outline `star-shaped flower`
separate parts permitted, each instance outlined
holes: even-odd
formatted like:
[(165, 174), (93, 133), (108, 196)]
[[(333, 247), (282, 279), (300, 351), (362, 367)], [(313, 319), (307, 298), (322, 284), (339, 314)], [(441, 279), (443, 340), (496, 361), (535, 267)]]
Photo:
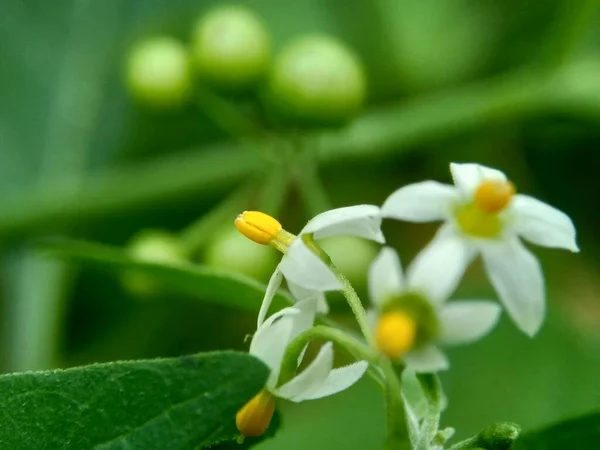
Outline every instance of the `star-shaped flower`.
[(272, 370), (263, 390), (240, 410), (237, 417), (238, 429), (247, 436), (262, 434), (269, 425), (275, 406), (275, 396), (295, 402), (320, 398), (332, 395), (348, 388), (360, 379), (368, 367), (368, 362), (361, 361), (339, 368), (333, 369), (333, 345), (329, 342), (324, 344), (315, 358), (302, 372), (283, 384), (279, 385), (280, 367), (286, 350), (290, 342), (297, 336), (313, 326), (317, 305), (317, 298), (313, 297), (301, 301), (270, 316), (257, 330), (252, 339), (249, 352), (264, 362)]
[(382, 243), (386, 241), (381, 231), (382, 220), (379, 207), (372, 205), (358, 205), (330, 210), (322, 213), (310, 220), (296, 237), (283, 229), (280, 223), (268, 215), (254, 211), (246, 211), (236, 219), (236, 225), (243, 234), (258, 243), (272, 245), (285, 254), (270, 279), (258, 317), (258, 327), (264, 321), (273, 298), (285, 276), (290, 292), (299, 300), (319, 294), (319, 310), (325, 313), (327, 306), (324, 300), (323, 292), (342, 289), (342, 284), (326, 264), (308, 248), (303, 239), (304, 235), (312, 234), (314, 240), (341, 235), (356, 236)]
[(573, 252), (579, 251), (576, 241), (576, 231), (570, 218), (562, 212), (530, 196), (514, 193), (514, 187), (501, 171), (473, 163), (461, 164), (451, 163), (450, 168), (455, 186), (427, 181), (406, 186), (392, 193), (381, 208), (383, 217), (416, 222), (445, 221), (443, 225), (427, 250), (446, 269), (461, 275), (477, 254), (481, 254), (487, 274), (508, 312), (519, 328), (530, 336), (535, 334), (543, 321), (545, 309), (545, 292), (543, 274), (538, 260), (521, 242), (520, 237), (542, 246), (567, 249)]
[(434, 372), (447, 369), (449, 364), (447, 359), (436, 344), (449, 345), (462, 344), (477, 340), (487, 334), (495, 326), (501, 309), (496, 303), (488, 301), (466, 301), (458, 300), (446, 303), (447, 299), (454, 290), (460, 278), (455, 270), (446, 266), (444, 261), (439, 260), (435, 252), (426, 249), (417, 256), (404, 275), (398, 255), (392, 248), (384, 247), (371, 265), (369, 273), (369, 285), (370, 297), (374, 307), (371, 316), (375, 329), (376, 340), (380, 350), (392, 359), (401, 359), (407, 367), (417, 372)]

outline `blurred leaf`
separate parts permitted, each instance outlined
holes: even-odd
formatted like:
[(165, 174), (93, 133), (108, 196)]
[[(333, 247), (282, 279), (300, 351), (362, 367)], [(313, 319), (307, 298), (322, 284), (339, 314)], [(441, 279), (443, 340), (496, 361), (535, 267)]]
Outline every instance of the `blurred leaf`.
[(538, 431), (527, 433), (520, 437), (514, 445), (513, 450), (544, 450), (585, 449), (596, 448), (600, 439), (600, 412), (595, 413), (559, 423)]
[(263, 385), (268, 375), (268, 369), (252, 356), (233, 352), (216, 352), (178, 358), (109, 363), (64, 370), (5, 375), (0, 378), (0, 409), (11, 418), (4, 421), (0, 433), (1, 448), (21, 449), (42, 448), (81, 449), (85, 448), (106, 449), (142, 448), (147, 449), (193, 449), (227, 439), (233, 435), (235, 414)]
[[(251, 312), (258, 312), (266, 289), (264, 285), (250, 278), (237, 274), (217, 269), (190, 264), (171, 266), (137, 260), (133, 258), (120, 248), (82, 241), (70, 240), (55, 240), (43, 242), (42, 247), (58, 257), (71, 259), (84, 263), (88, 263), (108, 270), (134, 271), (151, 277), (152, 281), (162, 284), (174, 290), (224, 306), (236, 307)], [(290, 304), (293, 300), (289, 295), (279, 292), (274, 299), (274, 308), (281, 308)]]

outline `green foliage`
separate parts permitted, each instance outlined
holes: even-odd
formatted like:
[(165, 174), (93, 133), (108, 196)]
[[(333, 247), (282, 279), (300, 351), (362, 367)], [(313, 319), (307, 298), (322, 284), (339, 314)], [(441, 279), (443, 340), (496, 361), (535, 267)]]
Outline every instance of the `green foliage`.
[(9, 420), (3, 420), (0, 430), (0, 447), (9, 449), (113, 449), (195, 449), (233, 438), (235, 434), (235, 415), (239, 408), (261, 389), (268, 376), (268, 369), (258, 360), (248, 355), (231, 352), (215, 352), (177, 358), (108, 363), (63, 370), (11, 374), (0, 377), (0, 408)]
[[(124, 271), (131, 273), (139, 273), (151, 278), (157, 284), (161, 284), (170, 289), (223, 306), (237, 308), (251, 312), (258, 312), (265, 290), (265, 286), (251, 278), (214, 268), (210, 268), (191, 264), (165, 265), (135, 259), (119, 248), (88, 242), (72, 240), (54, 240), (43, 242), (42, 247), (54, 255), (111, 270)], [(274, 300), (276, 308), (280, 308), (292, 302), (292, 298), (281, 292), (276, 295)]]
[(597, 448), (600, 442), (600, 413), (597, 412), (574, 419), (565, 421), (537, 431), (526, 433), (517, 440), (512, 450), (577, 450), (592, 449)]

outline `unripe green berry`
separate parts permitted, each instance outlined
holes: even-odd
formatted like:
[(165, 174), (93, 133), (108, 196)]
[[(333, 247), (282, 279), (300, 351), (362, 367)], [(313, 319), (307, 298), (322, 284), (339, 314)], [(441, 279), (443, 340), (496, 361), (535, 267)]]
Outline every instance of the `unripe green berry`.
[(521, 430), (520, 426), (514, 423), (506, 422), (491, 425), (480, 432), (477, 437), (477, 445), (489, 450), (509, 450), (514, 442), (516, 441), (519, 436)]
[(126, 83), (131, 95), (138, 101), (146, 106), (165, 109), (179, 107), (189, 98), (192, 85), (191, 68), (188, 54), (184, 46), (176, 40), (169, 37), (158, 37), (138, 43), (131, 51), (128, 57), (126, 72)]
[(355, 116), (362, 108), (366, 95), (366, 81), (362, 65), (357, 56), (341, 42), (331, 37), (320, 35), (311, 35), (294, 41), (285, 47), (276, 59), (269, 77), (266, 95), (267, 100), (274, 109), (283, 116), (300, 121), (321, 122), (342, 122)]
[(239, 233), (236, 229), (232, 228), (224, 231), (215, 236), (206, 249), (204, 263), (210, 266), (222, 268), (241, 273), (250, 277), (263, 281), (267, 281), (274, 269), (278, 261), (279, 256), (277, 252), (269, 246), (264, 246), (252, 241)]
[(333, 262), (340, 270), (351, 282), (355, 288), (362, 290), (366, 285), (368, 269), (371, 263), (377, 255), (378, 251), (377, 246), (371, 242), (357, 237), (349, 236), (336, 236), (319, 240), (318, 244), (331, 258)]
[[(158, 263), (165, 265), (175, 265), (187, 262), (185, 254), (176, 237), (164, 231), (158, 230), (143, 230), (134, 236), (129, 243), (127, 250), (129, 255), (136, 260), (147, 262)], [(152, 279), (152, 277), (146, 274), (134, 271), (128, 271), (123, 276), (122, 280), (125, 287), (132, 293), (143, 296), (149, 296), (157, 293), (161, 290), (161, 286)]]
[(201, 78), (217, 88), (230, 89), (241, 89), (249, 87), (255, 84), (263, 78), (267, 72), (270, 60), (270, 39), (266, 28), (261, 18), (249, 9), (243, 6), (228, 5), (217, 7), (208, 13), (199, 20), (194, 28), (192, 39), (192, 54), (195, 68)]

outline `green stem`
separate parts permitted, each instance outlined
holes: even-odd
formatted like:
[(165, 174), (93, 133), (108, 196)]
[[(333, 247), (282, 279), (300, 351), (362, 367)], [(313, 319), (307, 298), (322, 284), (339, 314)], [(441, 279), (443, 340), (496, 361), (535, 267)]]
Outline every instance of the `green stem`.
[(412, 450), (409, 431), (408, 420), (406, 412), (404, 399), (402, 395), (400, 376), (397, 376), (392, 363), (386, 358), (381, 361), (380, 366), (386, 381), (386, 393), (385, 391), (388, 436), (385, 445), (385, 450)]
[(477, 436), (474, 436), (458, 443), (449, 448), (449, 450), (463, 450), (474, 449), (478, 448), (478, 442), (479, 440)]
[(188, 255), (192, 256), (207, 243), (210, 239), (214, 237), (215, 232), (221, 228), (228, 222), (232, 224), (238, 214), (243, 211), (246, 205), (248, 205), (253, 189), (251, 186), (243, 186), (237, 190), (214, 208), (180, 232), (179, 236), (180, 242), (182, 247)]
[(306, 145), (299, 136), (294, 140), (296, 153), (295, 178), (298, 189), (303, 202), (311, 217), (328, 210), (332, 207), (326, 190), (318, 173), (318, 163), (314, 146)]
[(324, 262), (333, 273), (342, 285), (342, 293), (346, 299), (353, 313), (361, 331), (366, 341), (371, 348), (376, 348), (375, 343), (368, 320), (366, 312), (358, 295), (352, 286), (350, 282), (340, 270), (334, 264), (329, 256), (315, 242), (311, 234), (303, 234), (302, 239), (309, 249)]
[(307, 344), (313, 340), (320, 339), (333, 342), (334, 343), (358, 359), (364, 360), (374, 365), (378, 364), (380, 360), (379, 354), (356, 339), (341, 330), (334, 328), (321, 325), (317, 325), (305, 331), (297, 336), (288, 346), (282, 360), (280, 374), (278, 384), (281, 385), (292, 379), (296, 373), (299, 359)]
[(437, 374), (429, 373), (417, 374), (417, 378), (421, 386), (426, 398), (428, 406), (428, 410), (421, 428), (420, 437), (417, 446), (417, 450), (428, 450), (432, 441), (435, 437), (439, 428), (439, 423), (441, 411), (442, 392), (441, 383)]

